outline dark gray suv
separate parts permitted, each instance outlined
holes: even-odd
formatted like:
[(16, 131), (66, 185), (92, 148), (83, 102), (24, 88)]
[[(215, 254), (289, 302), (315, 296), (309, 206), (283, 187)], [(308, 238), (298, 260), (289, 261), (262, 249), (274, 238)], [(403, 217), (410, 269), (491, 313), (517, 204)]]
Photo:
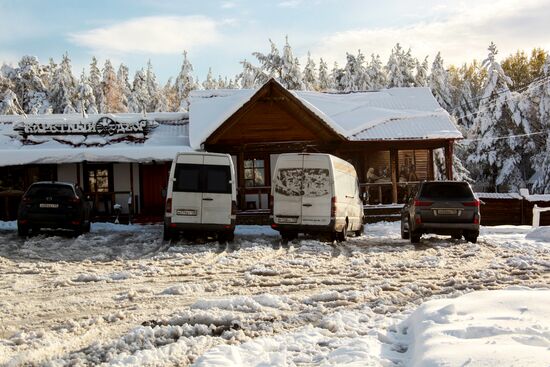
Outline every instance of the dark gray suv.
[(76, 235), (90, 231), (90, 214), (91, 208), (90, 204), (86, 199), (81, 189), (77, 186), (70, 183), (52, 181), (54, 182), (37, 182), (32, 184), (25, 193), (22, 198), (19, 208), (17, 222), (18, 232), (19, 236), (24, 236), (28, 235), (29, 231), (37, 232), (42, 228), (48, 228), (55, 229), (59, 228), (73, 230)]
[(421, 183), (415, 195), (411, 197), (403, 209), (401, 215), (401, 235), (403, 239), (410, 239), (411, 243), (418, 243), (422, 234), (431, 233), (445, 235), (449, 235), (458, 240), (463, 236), (467, 241), (475, 243), (479, 234), (480, 214), (479, 208), (480, 202), (475, 196), (468, 182), (450, 181), (427, 181)]

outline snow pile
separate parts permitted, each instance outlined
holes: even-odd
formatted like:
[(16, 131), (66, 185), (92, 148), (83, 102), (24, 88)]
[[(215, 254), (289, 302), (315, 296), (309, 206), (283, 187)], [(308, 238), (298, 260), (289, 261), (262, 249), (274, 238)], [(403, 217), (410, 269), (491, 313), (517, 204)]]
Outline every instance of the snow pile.
[(500, 365), (533, 366), (547, 365), (550, 359), (550, 290), (541, 290), (512, 289), (506, 290), (473, 292), (454, 299), (444, 299), (428, 301), (421, 306), (406, 320), (400, 326), (402, 332), (407, 335), (410, 343), (408, 354), (410, 358), (409, 365), (424, 366), (436, 366), (447, 365), (458, 366), (473, 365), (496, 366)]
[(550, 246), (550, 226), (546, 226), (542, 227), (539, 227), (534, 229), (526, 235), (526, 239), (538, 242), (542, 242), (546, 243)]

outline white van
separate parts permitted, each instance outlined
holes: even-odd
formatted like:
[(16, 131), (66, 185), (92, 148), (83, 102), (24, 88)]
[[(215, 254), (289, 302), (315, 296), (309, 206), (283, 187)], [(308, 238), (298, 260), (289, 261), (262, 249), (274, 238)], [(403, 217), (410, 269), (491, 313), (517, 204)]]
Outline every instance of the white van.
[(330, 233), (331, 239), (344, 240), (349, 232), (354, 232), (359, 236), (363, 231), (363, 207), (359, 189), (357, 175), (353, 165), (337, 157), (328, 154), (306, 153), (291, 153), (280, 155), (276, 163), (272, 183), (273, 211), (272, 228), (280, 232), (283, 240), (290, 240), (296, 237), (298, 233)]
[(233, 241), (236, 216), (236, 189), (235, 172), (232, 160), (230, 155), (204, 152), (177, 153), (172, 164), (168, 181), (163, 238), (167, 241), (182, 232), (186, 235), (216, 235), (219, 241)]

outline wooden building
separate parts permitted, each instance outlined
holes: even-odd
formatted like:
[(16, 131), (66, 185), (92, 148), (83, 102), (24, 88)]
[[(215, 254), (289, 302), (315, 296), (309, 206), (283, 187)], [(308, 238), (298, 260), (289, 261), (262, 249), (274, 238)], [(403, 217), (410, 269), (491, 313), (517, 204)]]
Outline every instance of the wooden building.
[(434, 150), (442, 149), (445, 158), (446, 176), (452, 178), (453, 142), (463, 137), (447, 113), (438, 104), (428, 88), (397, 88), (373, 92), (337, 94), (287, 90), (273, 79), (257, 90), (229, 90), (192, 92), (190, 106), (190, 142), (192, 148), (232, 154), (238, 173), (239, 208), (243, 211), (268, 211), (269, 205), (270, 180), (278, 154), (289, 152), (321, 152), (333, 154), (349, 161), (356, 167), (362, 189), (369, 193), (369, 204), (402, 202), (405, 197), (420, 180), (434, 179)]

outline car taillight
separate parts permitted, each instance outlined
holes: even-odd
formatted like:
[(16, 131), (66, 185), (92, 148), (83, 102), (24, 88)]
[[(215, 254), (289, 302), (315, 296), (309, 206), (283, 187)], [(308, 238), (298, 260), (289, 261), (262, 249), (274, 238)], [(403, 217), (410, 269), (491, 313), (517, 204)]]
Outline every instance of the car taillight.
[(432, 202), (419, 200), (415, 200), (414, 203), (415, 206), (430, 206), (434, 203)]
[(232, 201), (231, 211), (231, 215), (236, 215), (237, 213), (237, 206), (236, 201)]
[(75, 197), (72, 198), (71, 199), (70, 197), (69, 202), (75, 204), (79, 204), (81, 200), (79, 199), (81, 198)]
[(480, 224), (479, 215), (475, 214), (474, 216), (473, 223), (474, 224)]
[(462, 202), (463, 206), (470, 207), (478, 207), (478, 209), (480, 205), (480, 201), (479, 200), (475, 200), (471, 202)]
[(422, 220), (420, 215), (415, 215), (415, 224), (420, 225), (418, 224), (422, 224)]
[(172, 209), (172, 198), (167, 198), (166, 203), (166, 213), (171, 213)]
[(331, 200), (331, 217), (334, 218), (336, 217), (336, 197), (332, 197)]

